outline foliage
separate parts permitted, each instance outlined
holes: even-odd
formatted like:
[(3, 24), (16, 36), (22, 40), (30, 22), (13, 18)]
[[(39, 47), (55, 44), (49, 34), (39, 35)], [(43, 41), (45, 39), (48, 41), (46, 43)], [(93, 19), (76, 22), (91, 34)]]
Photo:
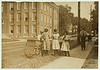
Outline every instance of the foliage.
[(74, 15), (75, 14), (71, 13), (71, 7), (67, 5), (65, 6), (60, 5), (59, 8), (59, 24), (60, 28), (59, 26), (60, 32), (59, 30), (60, 34), (60, 35), (64, 35), (63, 34), (65, 31), (66, 29), (68, 32), (69, 27), (67, 27), (71, 24), (72, 20), (70, 19), (72, 19)]
[(91, 18), (92, 28), (93, 32), (95, 29), (98, 33), (98, 2), (94, 2), (95, 7), (91, 12)]
[[(74, 25), (78, 25), (78, 17), (74, 17), (74, 15), (71, 11), (71, 7), (67, 5), (65, 6), (60, 5), (59, 8), (59, 31), (60, 35), (63, 35), (66, 29), (68, 31), (70, 25), (72, 24), (74, 27)], [(85, 18), (80, 18), (80, 30), (81, 30), (84, 28), (89, 34), (91, 30), (90, 28), (91, 28), (90, 22)], [(73, 33), (73, 30), (72, 31)]]

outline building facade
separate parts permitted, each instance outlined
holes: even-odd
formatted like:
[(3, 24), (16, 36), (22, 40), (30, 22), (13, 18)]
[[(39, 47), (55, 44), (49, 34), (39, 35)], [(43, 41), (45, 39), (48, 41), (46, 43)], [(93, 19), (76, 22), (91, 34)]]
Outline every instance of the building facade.
[(50, 36), (53, 32), (53, 29), (59, 29), (59, 8), (55, 3), (51, 2), (2, 2), (2, 33), (9, 34), (16, 37), (29, 37), (36, 36), (40, 34), (40, 31), (44, 31), (44, 30), (46, 27), (49, 31)]

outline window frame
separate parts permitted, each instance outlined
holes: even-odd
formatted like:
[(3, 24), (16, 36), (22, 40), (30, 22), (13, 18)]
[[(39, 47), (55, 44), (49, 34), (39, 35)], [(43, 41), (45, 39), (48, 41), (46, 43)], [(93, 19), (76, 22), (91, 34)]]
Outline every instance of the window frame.
[[(12, 35), (14, 32), (14, 25), (10, 25), (10, 32)], [(12, 29), (13, 31), (12, 33), (11, 31)]]
[(41, 20), (43, 23), (43, 19), (44, 17), (42, 13), (41, 12)]
[[(24, 21), (26, 21), (26, 22), (29, 21), (29, 14), (27, 13), (24, 13)], [(27, 16), (25, 15), (27, 14)], [(27, 17), (27, 20), (26, 19)]]
[(44, 3), (41, 3), (41, 8), (43, 11), (44, 7)]
[[(19, 34), (21, 33), (21, 25), (17, 25), (17, 32)], [(20, 26), (20, 30), (19, 30), (19, 26)], [(20, 32), (19, 31), (20, 31)]]
[(36, 34), (36, 25), (32, 25), (32, 33), (35, 34)]
[[(17, 14), (17, 22), (20, 22), (21, 20), (21, 13), (18, 13)], [(20, 21), (19, 18), (19, 14), (20, 14)]]
[[(24, 25), (24, 33), (27, 34), (29, 33), (29, 26), (27, 25)], [(26, 32), (26, 26), (28, 27)]]
[[(28, 9), (29, 5), (29, 3), (28, 2), (24, 2), (24, 9)], [(28, 6), (27, 7), (27, 5), (28, 5)]]
[[(32, 21), (36, 21), (37, 19), (37, 13), (36, 12), (33, 12), (32, 15)], [(34, 19), (34, 14), (35, 13), (35, 17)]]
[(47, 7), (45, 3), (44, 6), (44, 11), (48, 10), (47, 9), (46, 7)]
[(44, 15), (44, 22), (45, 24), (47, 20), (47, 16), (45, 15)]
[[(32, 2), (32, 9), (36, 9), (37, 7), (37, 2)], [(35, 4), (35, 5), (34, 6), (34, 4)]]
[[(10, 22), (13, 22), (14, 20), (14, 14), (10, 13)], [(13, 21), (12, 19), (13, 17)]]
[(1, 12), (3, 12), (4, 7), (3, 3), (1, 7), (2, 7), (1, 11), (2, 10)]
[(17, 10), (20, 10), (21, 8), (21, 3), (19, 2), (17, 2)]
[(10, 11), (14, 10), (14, 3), (10, 3)]

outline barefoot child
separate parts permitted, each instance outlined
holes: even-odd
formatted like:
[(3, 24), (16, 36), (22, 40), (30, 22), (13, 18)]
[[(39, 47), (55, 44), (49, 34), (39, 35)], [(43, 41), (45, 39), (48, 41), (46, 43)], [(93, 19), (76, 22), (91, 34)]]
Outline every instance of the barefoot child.
[(61, 48), (61, 50), (65, 52), (65, 56), (70, 56), (69, 50), (70, 52), (70, 46), (68, 40), (69, 42), (69, 38), (67, 30), (63, 38), (63, 42)]

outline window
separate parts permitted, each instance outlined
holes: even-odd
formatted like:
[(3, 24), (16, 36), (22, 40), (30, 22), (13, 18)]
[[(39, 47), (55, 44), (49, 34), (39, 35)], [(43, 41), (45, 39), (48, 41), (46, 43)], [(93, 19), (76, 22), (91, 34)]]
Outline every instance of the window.
[(50, 37), (52, 37), (52, 28), (50, 28), (49, 31)]
[(59, 17), (58, 16), (58, 12), (56, 12), (56, 16), (57, 20)]
[(10, 10), (14, 10), (14, 3), (10, 3)]
[(54, 21), (54, 25), (57, 25), (57, 23), (55, 19)]
[(52, 18), (50, 18), (50, 24), (52, 24)]
[(43, 30), (43, 26), (41, 24), (40, 28), (42, 32)]
[(46, 4), (44, 4), (44, 11), (46, 11)]
[(37, 3), (36, 2), (32, 2), (32, 9), (36, 9), (37, 7)]
[(27, 2), (25, 3), (24, 4), (24, 9), (28, 9), (28, 2)]
[(50, 8), (50, 12), (52, 15), (52, 8)]
[(58, 20), (58, 12), (56, 12), (56, 17)]
[(32, 21), (36, 21), (37, 17), (36, 12), (33, 12), (32, 15)]
[(43, 21), (43, 14), (41, 14), (41, 21)]
[(24, 21), (28, 21), (28, 13), (25, 13), (24, 16)]
[(44, 15), (44, 21), (46, 24), (46, 15)]
[(12, 24), (10, 27), (10, 33), (13, 33), (14, 27)]
[(47, 23), (49, 23), (49, 16), (47, 16)]
[(17, 21), (21, 21), (21, 14), (19, 12), (17, 15)]
[(41, 3), (41, 8), (43, 11), (43, 3)]
[(18, 2), (17, 5), (17, 10), (20, 10), (21, 6), (20, 2)]
[(55, 10), (54, 9), (54, 17), (55, 19), (57, 14)]
[(17, 28), (17, 33), (21, 33), (21, 25), (18, 25)]
[(3, 11), (3, 6), (5, 5), (2, 5), (2, 13)]
[(36, 26), (34, 25), (32, 25), (32, 33), (36, 33)]
[(2, 24), (4, 24), (4, 20), (2, 18)]
[(2, 24), (4, 24), (4, 20), (2, 18)]
[(24, 28), (24, 33), (28, 33), (29, 32), (28, 29), (28, 25), (25, 25)]
[(10, 14), (10, 21), (11, 23), (14, 19), (14, 15), (12, 14)]
[(49, 13), (49, 6), (47, 6), (47, 10)]
[(4, 22), (3, 15), (3, 11), (2, 14), (2, 25)]

